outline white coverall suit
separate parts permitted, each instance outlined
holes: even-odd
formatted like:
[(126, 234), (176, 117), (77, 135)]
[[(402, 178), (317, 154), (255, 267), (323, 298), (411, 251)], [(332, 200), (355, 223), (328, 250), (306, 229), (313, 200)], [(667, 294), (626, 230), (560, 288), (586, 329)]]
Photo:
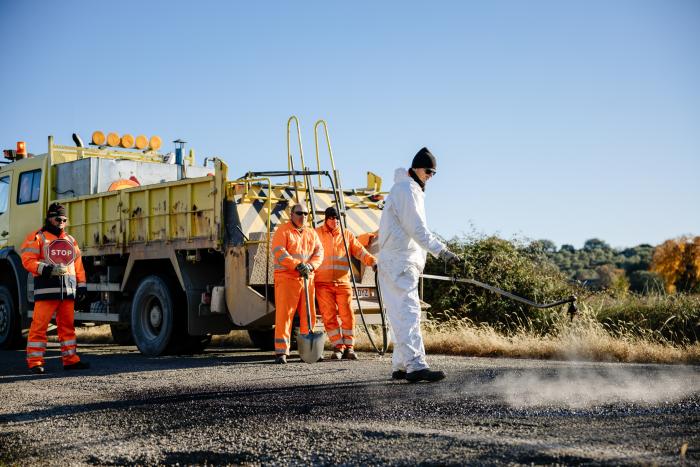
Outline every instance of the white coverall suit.
[(419, 277), (425, 266), (427, 251), (437, 257), (446, 247), (428, 228), (426, 224), (424, 201), (425, 195), (421, 188), (408, 174), (407, 169), (400, 168), (395, 171), (395, 182), (388, 196), (381, 218), (378, 237), (379, 242), (378, 275), (383, 299), (391, 327), (394, 346), (392, 361), (392, 371), (402, 370), (410, 373), (428, 368), (420, 327), (421, 312), (418, 291)]

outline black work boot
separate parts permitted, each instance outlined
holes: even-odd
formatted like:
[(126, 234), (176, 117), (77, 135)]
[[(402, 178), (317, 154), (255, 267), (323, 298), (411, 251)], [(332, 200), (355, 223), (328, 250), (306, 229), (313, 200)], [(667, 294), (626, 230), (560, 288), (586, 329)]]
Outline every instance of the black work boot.
[(38, 365), (33, 367), (32, 367), (29, 369), (30, 373), (40, 375), (45, 373), (45, 369), (44, 366), (40, 365)]
[(287, 358), (285, 354), (280, 354), (278, 355), (277, 355), (274, 363), (277, 364), (287, 364)]
[(341, 360), (343, 356), (343, 349), (338, 347), (336, 347), (333, 351), (331, 355), (331, 360)]
[(353, 348), (346, 348), (342, 356), (343, 359), (352, 360), (358, 360), (358, 357)]
[(413, 383), (421, 381), (434, 382), (439, 381), (445, 378), (445, 373), (441, 371), (434, 371), (427, 368), (418, 371), (410, 372), (406, 374), (406, 379), (409, 383)]
[(90, 368), (90, 364), (87, 362), (79, 361), (73, 364), (65, 365), (63, 367), (65, 371), (74, 370), (82, 370)]
[(392, 379), (395, 380), (405, 380), (406, 378), (407, 373), (405, 371), (401, 370), (397, 370), (392, 372)]

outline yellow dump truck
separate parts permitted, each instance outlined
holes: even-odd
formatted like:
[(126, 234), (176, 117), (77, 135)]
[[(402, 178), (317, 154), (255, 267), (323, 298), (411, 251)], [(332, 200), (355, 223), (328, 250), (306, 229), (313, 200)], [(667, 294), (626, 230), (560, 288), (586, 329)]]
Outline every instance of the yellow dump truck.
[[(286, 221), (290, 207), (298, 200), (308, 204), (314, 225), (321, 224), (323, 210), (334, 203), (345, 213), (346, 227), (357, 235), (377, 230), (382, 205), (381, 180), (368, 171), (368, 186), (344, 191), (334, 164), (327, 129), (323, 120), (315, 125), (317, 170), (309, 171), (304, 161), (298, 122), (293, 116), (287, 124), (288, 155), (285, 170), (241, 173), (239, 178), (229, 179), (228, 166), (218, 158), (206, 158), (202, 167), (194, 164), (194, 156), (183, 157), (181, 140), (174, 159), (141, 142), (139, 149), (133, 149), (134, 139), (95, 132), (92, 144), (84, 146), (78, 137), (72, 146), (59, 145), (49, 136), (47, 153), (34, 156), (6, 150), (9, 160), (0, 167), (0, 347), (17, 349), (25, 344), (21, 332), (29, 326), (33, 307), (33, 279), (21, 265), (19, 250), (25, 235), (43, 225), (45, 209), (53, 200), (65, 204), (70, 222), (67, 229), (80, 246), (87, 275), (89, 297), (76, 310), (76, 322), (109, 323), (115, 340), (120, 343), (134, 342), (144, 355), (158, 355), (168, 352), (195, 352), (203, 350), (213, 334), (225, 334), (234, 329), (247, 329), (255, 345), (265, 349), (272, 346), (274, 315), (273, 265), (270, 253), (271, 235), (279, 224)], [(369, 322), (379, 322), (373, 272), (357, 263), (353, 265), (358, 284), (357, 290)], [(332, 170), (322, 171), (319, 155), (319, 136), (325, 136)], [(299, 143), (293, 158), (289, 142), (294, 122)], [(235, 161), (237, 167), (253, 165), (254, 160)]]

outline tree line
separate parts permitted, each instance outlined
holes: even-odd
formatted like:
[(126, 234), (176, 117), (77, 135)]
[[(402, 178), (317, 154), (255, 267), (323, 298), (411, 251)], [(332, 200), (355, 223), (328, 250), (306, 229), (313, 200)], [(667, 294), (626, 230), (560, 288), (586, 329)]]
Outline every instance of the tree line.
[(576, 249), (573, 245), (565, 244), (558, 248), (551, 240), (538, 240), (531, 243), (530, 248), (545, 256), (552, 262), (571, 280), (581, 284), (592, 290), (607, 290), (617, 294), (623, 294), (629, 291), (645, 294), (667, 292), (700, 293), (700, 237), (685, 236), (668, 240), (657, 246), (641, 244), (634, 247), (619, 249), (613, 248), (603, 240), (596, 238), (587, 240), (581, 249)]

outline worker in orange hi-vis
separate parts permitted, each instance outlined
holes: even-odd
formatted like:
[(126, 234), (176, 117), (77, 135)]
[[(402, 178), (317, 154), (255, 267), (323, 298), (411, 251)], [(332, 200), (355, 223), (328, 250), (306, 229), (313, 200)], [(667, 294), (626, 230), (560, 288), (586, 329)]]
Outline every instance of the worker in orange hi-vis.
[(325, 223), (316, 229), (324, 249), (324, 261), (317, 271), (314, 283), (317, 300), (327, 335), (334, 347), (331, 358), (337, 360), (344, 359), (357, 360), (357, 356), (354, 350), (354, 339), (355, 317), (351, 307), (352, 293), (352, 287), (350, 281), (350, 267), (345, 246), (350, 255), (360, 260), (367, 266), (373, 267), (376, 263), (376, 259), (369, 253), (365, 249), (355, 236), (349, 230), (344, 230), (345, 245), (339, 224), (338, 213), (335, 207), (328, 207), (325, 212)]
[[(292, 207), (290, 221), (280, 226), (274, 234), (271, 247), (274, 260), (274, 275), (276, 318), (275, 323), (275, 363), (285, 364), (289, 355), (292, 321), (295, 313), (300, 312), (300, 332), (307, 335), (310, 324), (312, 330), (315, 324), (314, 289), (313, 282), (314, 271), (320, 267), (323, 260), (323, 248), (316, 232), (305, 224), (309, 212), (303, 204), (297, 204)], [(311, 324), (307, 319), (303, 277), (308, 277), (309, 296), (311, 313)]]
[(357, 239), (363, 247), (368, 248), (368, 247), (378, 236), (378, 231), (373, 231), (375, 232), (368, 232), (361, 234), (357, 237)]
[(62, 357), (63, 369), (68, 370), (77, 370), (89, 368), (89, 364), (81, 361), (76, 352), (77, 345), (74, 324), (74, 303), (76, 299), (82, 299), (87, 294), (86, 277), (82, 262), (80, 250), (74, 238), (65, 232), (67, 220), (65, 208), (57, 202), (49, 206), (46, 216), (45, 224), (41, 229), (31, 232), (26, 238), (21, 247), (21, 257), (23, 265), (34, 277), (34, 310), (27, 343), (27, 360), (30, 371), (35, 374), (45, 373), (44, 359), (47, 343), (47, 329), (51, 319), (55, 316)]

